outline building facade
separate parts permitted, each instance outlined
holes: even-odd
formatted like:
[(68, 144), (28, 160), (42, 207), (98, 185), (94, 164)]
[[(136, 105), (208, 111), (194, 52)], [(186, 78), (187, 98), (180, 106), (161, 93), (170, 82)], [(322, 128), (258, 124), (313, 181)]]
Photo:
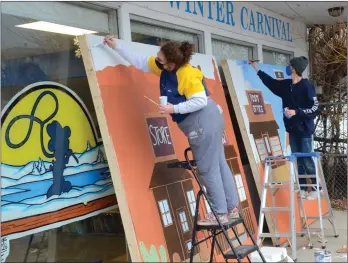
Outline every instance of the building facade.
[[(82, 211), (73, 218), (63, 217), (66, 207), (62, 207), (59, 220), (41, 218), (30, 221), (38, 224), (36, 228), (30, 222), (24, 232), (18, 229), (18, 234), (12, 232), (12, 239), (2, 238), (2, 260), (9, 262), (53, 262), (76, 261), (91, 262), (96, 260), (111, 261), (126, 261), (126, 244), (119, 213), (115, 207), (116, 203), (109, 188), (107, 164), (104, 155), (98, 123), (76, 37), (81, 34), (114, 35), (121, 39), (153, 45), (157, 45), (162, 40), (168, 39), (180, 41), (187, 40), (195, 45), (195, 52), (214, 55), (218, 64), (224, 59), (236, 59), (240, 60), (257, 59), (264, 63), (286, 65), (293, 56), (308, 56), (306, 40), (306, 25), (247, 2), (237, 2), (170, 1), (162, 2), (1, 2), (1, 97), (2, 125), (10, 124), (11, 110), (24, 111), (36, 104), (30, 100), (30, 95), (40, 87), (46, 89), (48, 94), (54, 93), (58, 100), (60, 109), (65, 107), (71, 118), (61, 120), (59, 126), (66, 138), (66, 151), (62, 156), (62, 163), (66, 166), (84, 162), (88, 152), (90, 167), (99, 165), (101, 172), (96, 175), (91, 173), (91, 178), (98, 178), (89, 185), (82, 185), (80, 189), (75, 189), (76, 193), (90, 194), (103, 193), (95, 198), (94, 207), (88, 207), (81, 202), (75, 204), (74, 211)], [(29, 147), (23, 154), (22, 163), (10, 163), (5, 167), (3, 157), (1, 171), (2, 199), (2, 223), (21, 222), (16, 220), (24, 215), (32, 216), (34, 212), (29, 209), (35, 205), (42, 207), (40, 189), (33, 187), (39, 177), (41, 182), (50, 171), (50, 167), (46, 167), (45, 156), (39, 159), (31, 159), (30, 154), (41, 149), (33, 149)], [(88, 145), (81, 145), (81, 153), (69, 153), (69, 145), (79, 129), (83, 131), (92, 130)], [(32, 119), (44, 121), (49, 118), (51, 107), (55, 100), (50, 101), (46, 98), (41, 101), (48, 106), (32, 112)], [(23, 190), (15, 187), (13, 182), (7, 181), (4, 174), (9, 171), (16, 175), (17, 185), (26, 183), (27, 193), (35, 192), (39, 194), (21, 198)], [(187, 219), (189, 231), (191, 227), (191, 195), (187, 195), (185, 211), (175, 218), (179, 223)], [(186, 257), (186, 249), (189, 245), (189, 237), (182, 236), (181, 258)], [(11, 128), (15, 130), (17, 124), (27, 128), (31, 125), (29, 120), (22, 120)], [(11, 148), (2, 146), (2, 156), (10, 156)], [(186, 179), (179, 183), (187, 186), (187, 194), (191, 188), (191, 181)], [(20, 144), (26, 135), (21, 138), (12, 138), (12, 144)], [(85, 116), (84, 121), (78, 122), (74, 121), (75, 116)], [(243, 184), (238, 184), (239, 195), (243, 197)], [(49, 138), (43, 138), (44, 146), (49, 148)], [(21, 167), (25, 174), (13, 172), (15, 168)], [(229, 157), (233, 169), (233, 153)], [(224, 84), (224, 76), (220, 70), (220, 76)], [(33, 129), (39, 137), (40, 131)], [(156, 187), (154, 195), (161, 189)]]

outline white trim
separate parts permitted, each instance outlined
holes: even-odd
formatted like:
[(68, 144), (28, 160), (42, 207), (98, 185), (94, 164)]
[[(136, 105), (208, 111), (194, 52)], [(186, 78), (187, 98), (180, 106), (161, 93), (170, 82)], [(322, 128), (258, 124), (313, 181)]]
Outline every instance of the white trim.
[(37, 20), (66, 25), (68, 20), (69, 26), (92, 30), (99, 32), (108, 32), (108, 14), (104, 12), (98, 11), (91, 8), (87, 8), (64, 2), (43, 2), (39, 1), (35, 2), (23, 2), (1, 2), (1, 13), (33, 19)]
[(204, 39), (203, 43), (205, 51), (205, 54), (209, 55), (213, 55), (212, 46), (212, 36), (210, 32), (206, 30), (204, 30)]
[(130, 19), (130, 15), (126, 5), (122, 5), (118, 10), (118, 21), (119, 29), (118, 27), (119, 33), (119, 38), (129, 42), (131, 42), (131, 32)]

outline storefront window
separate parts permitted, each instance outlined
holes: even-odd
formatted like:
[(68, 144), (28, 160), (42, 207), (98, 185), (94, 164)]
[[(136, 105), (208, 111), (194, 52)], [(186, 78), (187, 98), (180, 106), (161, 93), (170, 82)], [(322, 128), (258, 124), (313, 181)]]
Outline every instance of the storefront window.
[(1, 179), (1, 233), (2, 261), (6, 258), (5, 262), (92, 262), (100, 260), (107, 262), (126, 260), (126, 245), (124, 232), (107, 163), (92, 99), (82, 58), (79, 54), (76, 35), (93, 34), (104, 35), (110, 32), (108, 11), (95, 10), (62, 2), (2, 2), (1, 19), (1, 107), (2, 111), (1, 126), (2, 130), (1, 141), (2, 148)]
[(181, 31), (178, 30), (151, 24), (141, 22), (133, 20), (131, 20), (131, 33), (132, 41), (146, 44), (158, 46), (162, 41), (170, 40), (179, 41), (187, 41), (194, 45), (194, 51), (199, 53), (199, 37), (197, 34)]
[(251, 47), (238, 44), (226, 41), (224, 41), (216, 39), (212, 39), (212, 50), (216, 60), (219, 65), (220, 65), (221, 61), (224, 60), (245, 60), (252, 59), (253, 53), (253, 48)]
[(263, 49), (263, 63), (266, 64), (281, 65), (286, 66), (288, 65), (290, 60), (292, 57), (293, 56), (289, 53), (281, 52), (273, 50)]

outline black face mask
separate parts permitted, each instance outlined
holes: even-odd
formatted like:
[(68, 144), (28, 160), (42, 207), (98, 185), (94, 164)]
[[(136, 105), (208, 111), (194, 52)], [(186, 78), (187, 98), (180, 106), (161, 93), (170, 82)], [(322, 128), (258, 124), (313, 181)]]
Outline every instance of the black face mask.
[(155, 62), (157, 66), (160, 70), (164, 70), (164, 65), (160, 63), (156, 58), (155, 61)]

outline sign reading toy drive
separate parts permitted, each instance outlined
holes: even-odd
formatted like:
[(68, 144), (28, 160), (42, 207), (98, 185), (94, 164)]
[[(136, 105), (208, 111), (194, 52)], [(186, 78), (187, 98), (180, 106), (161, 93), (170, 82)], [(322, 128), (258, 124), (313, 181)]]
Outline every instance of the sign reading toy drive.
[(156, 158), (171, 155), (175, 153), (174, 150), (171, 137), (167, 119), (166, 117), (148, 117), (150, 118), (146, 118), (147, 125), (155, 155)]

